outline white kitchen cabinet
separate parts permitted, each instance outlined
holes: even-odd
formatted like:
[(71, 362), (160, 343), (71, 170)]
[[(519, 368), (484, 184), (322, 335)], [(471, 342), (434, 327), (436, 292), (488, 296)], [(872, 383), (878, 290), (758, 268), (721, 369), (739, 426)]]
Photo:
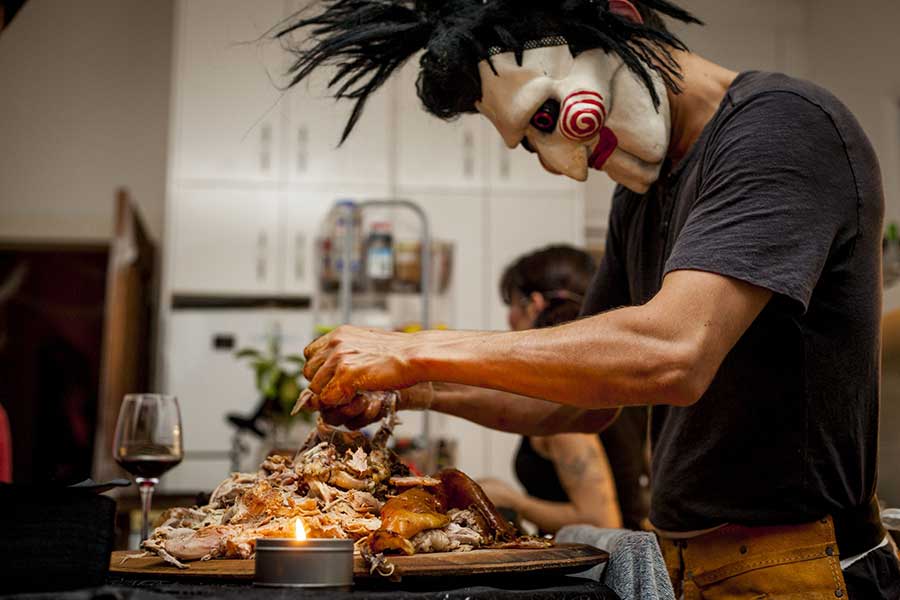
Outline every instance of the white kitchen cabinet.
[(441, 120), (425, 111), (417, 95), (415, 82), (418, 74), (418, 55), (410, 59), (401, 71), (395, 76), (397, 156), (397, 182), (402, 186), (411, 186), (454, 189), (462, 188), (473, 189), (482, 187), (485, 181), (487, 153), (484, 146), (485, 130), (482, 116), (467, 114), (449, 122)]
[(281, 339), (281, 350), (284, 355), (302, 355), (305, 347), (316, 338), (314, 319), (312, 309), (278, 309), (265, 312), (265, 322), (268, 322)]
[(315, 264), (316, 254), (316, 241), (328, 212), (338, 200), (347, 199), (357, 201), (389, 197), (389, 188), (386, 184), (356, 185), (347, 183), (335, 184), (310, 184), (289, 186), (284, 198), (284, 205), (282, 213), (282, 235), (283, 245), (280, 254), (283, 258), (281, 263), (282, 274), (279, 280), (279, 291), (287, 294), (312, 296), (316, 290), (317, 265)]
[(176, 38), (173, 86), (173, 175), (176, 180), (274, 181), (278, 178), (284, 118), (280, 103), (281, 93), (276, 84), (288, 64), (289, 56), (279, 45), (264, 39), (267, 32), (284, 18), (284, 0), (258, 0), (251, 3), (240, 0), (182, 0), (176, 3)]
[(485, 130), (485, 145), (488, 157), (488, 186), (493, 190), (527, 190), (568, 191), (574, 189), (579, 183), (565, 176), (551, 174), (542, 167), (536, 154), (530, 153), (520, 146), (513, 149), (508, 148), (497, 131), (487, 119), (483, 119)]
[[(484, 298), (485, 292), (485, 214), (484, 195), (482, 190), (463, 191), (438, 191), (408, 187), (399, 189), (398, 197), (414, 201), (424, 209), (430, 220), (433, 238), (452, 242), (454, 246), (450, 303), (452, 307), (449, 325), (455, 329), (482, 329), (486, 327)], [(408, 220), (407, 230), (414, 230), (415, 221)]]
[(348, 139), (341, 147), (337, 146), (355, 102), (346, 100), (337, 101), (329, 96), (327, 81), (334, 71), (329, 69), (314, 74), (310, 79), (289, 90), (286, 95), (289, 116), (285, 132), (287, 149), (284, 162), (287, 179), (292, 182), (333, 183), (376, 185), (385, 185), (389, 182), (391, 157), (389, 128), (391, 121), (391, 85), (387, 84), (367, 100), (363, 113)]
[(249, 186), (245, 187), (210, 187), (177, 189), (170, 194), (169, 221), (172, 230), (170, 234), (167, 266), (170, 271), (170, 288), (175, 293), (192, 293), (233, 295), (248, 294), (272, 294), (278, 291), (279, 263), (279, 217), (281, 192), (270, 188)]
[[(183, 463), (162, 478), (164, 489), (171, 491), (210, 491), (229, 473), (229, 451), (234, 429), (226, 420), (227, 413), (251, 414), (258, 404), (259, 396), (255, 386), (253, 371), (247, 362), (235, 358), (235, 351), (245, 347), (265, 348), (270, 335), (280, 335), (283, 353), (298, 353), (312, 338), (312, 318), (309, 310), (283, 310), (250, 309), (246, 310), (174, 310), (168, 319), (167, 336), (170, 348), (177, 350), (166, 356), (164, 392), (176, 395), (180, 403), (185, 456)], [(243, 460), (243, 464), (253, 464), (257, 457), (249, 456)]]
[[(228, 474), (228, 453), (233, 431), (224, 418), (229, 412), (252, 413), (258, 401), (252, 370), (234, 357), (234, 351), (245, 346), (262, 346), (265, 342), (266, 324), (256, 311), (214, 311), (175, 311), (168, 319), (168, 346), (178, 350), (167, 356), (165, 392), (177, 395), (180, 405), (185, 456), (182, 464), (161, 479), (166, 489), (190, 491), (210, 490)], [(215, 338), (230, 340), (233, 345), (216, 349)]]
[[(488, 201), (488, 227), (490, 231), (488, 253), (488, 279), (496, 289), (503, 271), (510, 263), (521, 255), (551, 244), (584, 245), (584, 217), (583, 202), (578, 190), (568, 192), (492, 192)], [(488, 296), (488, 329), (507, 330), (507, 307), (502, 303), (498, 291)]]

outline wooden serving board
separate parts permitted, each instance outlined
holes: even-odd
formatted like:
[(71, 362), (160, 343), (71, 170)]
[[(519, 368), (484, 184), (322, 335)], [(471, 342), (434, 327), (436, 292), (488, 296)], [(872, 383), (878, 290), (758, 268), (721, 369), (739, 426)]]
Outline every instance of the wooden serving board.
[[(395, 565), (397, 574), (403, 577), (429, 577), (447, 575), (469, 576), (510, 573), (549, 572), (565, 573), (583, 570), (608, 560), (608, 553), (591, 546), (580, 544), (559, 544), (552, 547), (540, 549), (484, 549), (467, 552), (451, 552), (389, 557), (390, 562)], [(178, 569), (157, 557), (131, 558), (123, 562), (126, 556), (139, 554), (133, 551), (119, 551), (111, 553), (110, 572), (122, 576), (238, 580), (252, 580), (254, 576), (254, 560), (238, 560), (232, 559), (189, 562), (187, 569)], [(354, 559), (354, 578), (380, 577), (370, 575), (360, 556), (356, 555)]]

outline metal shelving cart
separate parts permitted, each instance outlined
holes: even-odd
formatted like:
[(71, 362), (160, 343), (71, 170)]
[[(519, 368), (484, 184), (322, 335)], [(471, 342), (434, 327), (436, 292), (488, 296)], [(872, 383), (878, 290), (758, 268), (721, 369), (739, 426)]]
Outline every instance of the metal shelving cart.
[[(316, 244), (316, 293), (313, 299), (313, 311), (318, 335), (340, 325), (350, 324), (406, 331), (448, 326), (453, 246), (434, 239), (428, 215), (417, 203), (402, 199), (374, 199), (360, 201), (338, 200), (324, 218)], [(432, 416), (424, 410), (417, 441), (424, 450), (423, 470), (432, 470), (436, 462), (435, 441), (432, 434)], [(400, 222), (408, 226), (410, 217), (418, 229), (413, 236), (400, 232)], [(416, 318), (409, 318), (415, 304), (417, 309)]]

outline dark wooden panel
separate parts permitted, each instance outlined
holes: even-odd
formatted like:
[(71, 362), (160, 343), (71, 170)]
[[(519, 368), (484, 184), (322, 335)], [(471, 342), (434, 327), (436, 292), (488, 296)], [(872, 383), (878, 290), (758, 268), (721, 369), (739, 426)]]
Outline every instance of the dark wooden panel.
[[(407, 577), (458, 576), (536, 572), (570, 572), (585, 569), (607, 560), (608, 555), (605, 551), (583, 544), (561, 544), (549, 548), (537, 549), (486, 549), (467, 552), (439, 553), (392, 557), (390, 561), (396, 566), (396, 574)], [(251, 580), (254, 574), (254, 560), (215, 560), (191, 562), (188, 569), (177, 569), (156, 557), (134, 558), (123, 561), (124, 557), (136, 553), (119, 551), (112, 554), (110, 569), (114, 574), (144, 577), (150, 576), (172, 578)], [(356, 578), (371, 577), (358, 554), (355, 558), (354, 573)]]
[(155, 247), (145, 230), (138, 211), (125, 188), (116, 191), (114, 231), (110, 247), (107, 277), (100, 393), (94, 454), (93, 477), (99, 482), (126, 474), (112, 459), (112, 442), (119, 410), (125, 394), (151, 391), (153, 321), (155, 296), (154, 281)]

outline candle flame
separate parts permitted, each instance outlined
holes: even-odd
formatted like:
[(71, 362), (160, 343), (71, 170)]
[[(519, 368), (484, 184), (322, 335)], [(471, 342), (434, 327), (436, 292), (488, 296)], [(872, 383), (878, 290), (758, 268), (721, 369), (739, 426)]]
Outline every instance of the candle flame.
[(305, 529), (301, 519), (297, 518), (295, 521), (295, 539), (299, 541), (306, 540), (307, 537)]

